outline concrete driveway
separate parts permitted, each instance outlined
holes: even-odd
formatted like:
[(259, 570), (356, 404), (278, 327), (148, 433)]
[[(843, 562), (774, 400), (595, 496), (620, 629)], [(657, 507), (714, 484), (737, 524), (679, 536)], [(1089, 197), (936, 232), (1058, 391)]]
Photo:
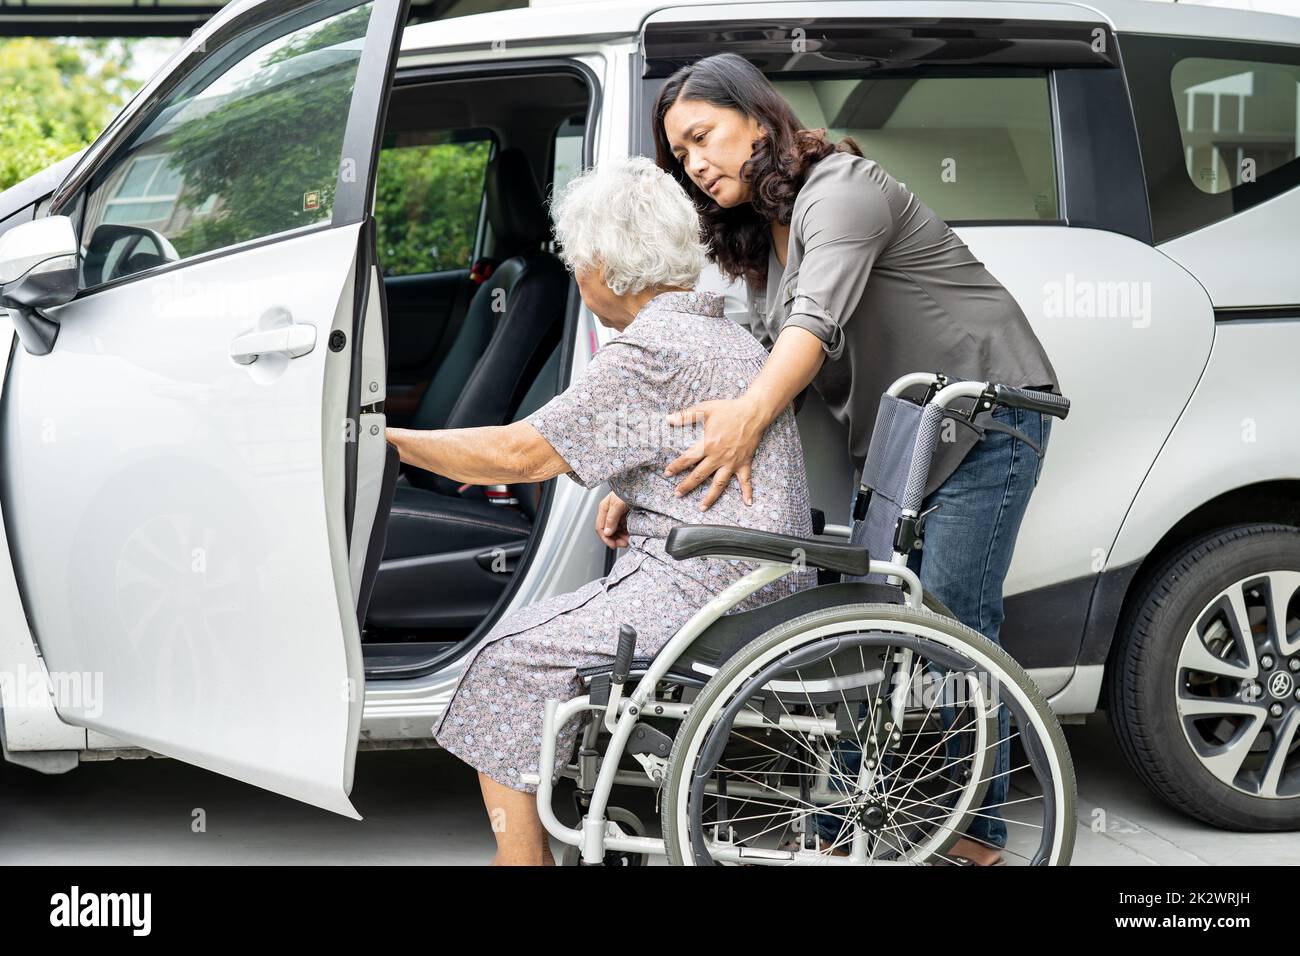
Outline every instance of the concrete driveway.
[[(366, 820), (355, 822), (171, 760), (153, 759), (88, 762), (68, 775), (47, 777), (13, 766), (0, 767), (0, 864), (484, 864), (494, 848), (474, 771), (439, 750), (361, 752), (357, 766), (353, 801)], [(1079, 780), (1079, 828), (1074, 860), (1075, 865), (1112, 866), (1300, 864), (1300, 833), (1244, 834), (1219, 831), (1179, 814), (1148, 793), (1129, 771), (1112, 740), (1103, 714), (1066, 729)], [(628, 804), (658, 830), (648, 790)]]

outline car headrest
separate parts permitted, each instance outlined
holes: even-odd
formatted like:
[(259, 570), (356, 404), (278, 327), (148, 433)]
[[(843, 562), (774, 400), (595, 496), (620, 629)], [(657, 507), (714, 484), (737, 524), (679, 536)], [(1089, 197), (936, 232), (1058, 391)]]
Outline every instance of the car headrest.
[(498, 258), (538, 245), (549, 235), (550, 225), (539, 187), (523, 151), (516, 147), (510, 147), (496, 154), (489, 163), (486, 172), (486, 191), (487, 215), (498, 244)]

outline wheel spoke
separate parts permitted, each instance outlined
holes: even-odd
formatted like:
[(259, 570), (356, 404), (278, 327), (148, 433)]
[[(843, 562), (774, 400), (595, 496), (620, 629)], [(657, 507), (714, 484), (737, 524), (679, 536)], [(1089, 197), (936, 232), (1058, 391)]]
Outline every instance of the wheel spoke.
[[(995, 804), (987, 804), (978, 809), (985, 810), (996, 809), (1021, 803), (1028, 803), (1045, 799), (1042, 793), (1012, 800), (1008, 799)], [(931, 805), (931, 801), (914, 801), (909, 805), (914, 807)], [(972, 809), (971, 813), (975, 815), (984, 815)], [(1026, 769), (1030, 765), (1025, 765), (1014, 770)], [(951, 793), (961, 792), (958, 790), (947, 792)], [(903, 809), (901, 806), (895, 809)]]
[(1263, 717), (1266, 708), (1260, 703), (1248, 703), (1232, 698), (1215, 698), (1184, 694), (1179, 694), (1176, 703), (1178, 713), (1183, 717), (1189, 719), (1218, 716), (1240, 716)]
[(1243, 763), (1248, 755), (1265, 724), (1261, 711), (1246, 717), (1231, 739), (1219, 746), (1208, 746), (1202, 742), (1197, 749), (1199, 757), (1208, 770), (1223, 782), (1233, 786)]
[[(905, 760), (903, 764), (894, 769), (896, 774), (907, 767), (937, 750), (941, 746), (955, 734), (950, 727), (941, 739), (913, 759)], [(974, 751), (972, 754), (947, 761), (938, 768), (932, 770), (923, 776), (913, 778), (912, 785), (932, 777), (941, 772), (948, 767), (967, 760), (973, 759)], [(973, 719), (958, 729), (957, 733), (964, 733), (971, 732), (977, 724), (978, 717)], [(981, 749), (987, 752), (987, 746)]]
[[(953, 761), (949, 761), (936, 770), (931, 770), (925, 778), (917, 778), (920, 779), (927, 779), (933, 776), (947, 767), (973, 758), (974, 752), (966, 756), (960, 757)], [(1009, 734), (1007, 738), (1003, 738), (995, 743), (989, 744), (982, 748), (981, 751), (986, 752), (1004, 742), (1008, 742), (1014, 739), (1019, 734), (1018, 730)]]
[(1260, 787), (1260, 795), (1267, 797), (1279, 797), (1278, 789), (1288, 758), (1290, 749), (1300, 723), (1300, 709), (1293, 709), (1281, 727), (1277, 730), (1271, 751), (1268, 757)]
[[(957, 837), (963, 819), (1000, 819), (996, 808), (1024, 805), (1013, 824), (1041, 844), (1037, 859), (1061, 833), (1047, 824), (1052, 791), (1015, 797), (975, 808), (987, 782), (1022, 772), (1028, 763), (994, 775), (991, 754), (1010, 743), (1020, 729), (1003, 739), (992, 729), (1006, 700), (985, 688), (1007, 686), (1016, 694), (1018, 671), (1001, 667), (953, 625), (937, 626), (906, 609), (881, 609), (887, 623), (872, 622), (837, 632), (824, 625), (806, 639), (791, 633), (756, 649), (745, 665), (727, 667), (725, 683), (705, 690), (695, 707), (685, 765), (673, 768), (673, 799), (677, 847), (688, 847), (692, 839), (710, 855), (777, 865), (888, 861), (911, 864), (931, 860)], [(973, 658), (975, 667), (966, 672), (935, 660), (926, 644), (949, 648)], [(1064, 767), (1053, 739), (1043, 740), (1056, 778)], [(751, 712), (759, 719), (742, 728), (722, 716)], [(797, 654), (803, 659), (783, 668), (781, 654)], [(836, 820), (826, 840), (819, 835), (826, 819)], [(1040, 739), (1040, 714), (1034, 712), (1034, 740)], [(818, 641), (836, 641), (819, 654)], [(1218, 614), (1231, 607), (1225, 598)], [(772, 855), (774, 846), (790, 850)]]
[(1268, 606), (1270, 634), (1279, 653), (1285, 655), (1293, 654), (1300, 650), (1300, 628), (1292, 635), (1288, 635), (1286, 628), (1291, 598), (1300, 590), (1300, 571), (1274, 571), (1268, 575)]
[(1246, 602), (1245, 590), (1246, 584), (1242, 582), (1232, 587), (1227, 593), (1232, 611), (1231, 620), (1239, 652), (1245, 655), (1252, 676), (1258, 675), (1258, 664), (1256, 658), (1253, 631)]

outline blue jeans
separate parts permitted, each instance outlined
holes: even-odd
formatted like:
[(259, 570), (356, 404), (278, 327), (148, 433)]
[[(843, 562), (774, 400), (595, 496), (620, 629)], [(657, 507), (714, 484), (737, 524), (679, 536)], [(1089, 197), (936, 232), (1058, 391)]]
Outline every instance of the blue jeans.
[[(919, 574), (923, 589), (943, 603), (957, 619), (997, 644), (1003, 616), (1003, 583), (1010, 563), (1020, 525), (1041, 470), (1041, 461), (1028, 444), (1003, 432), (989, 431), (971, 450), (950, 477), (923, 502), (922, 511), (939, 506), (924, 522), (924, 548), (909, 555), (909, 566)], [(1006, 706), (998, 707), (998, 738), (992, 774), (984, 800), (967, 833), (974, 840), (1000, 848), (1006, 846), (1007, 830), (997, 806), (1006, 803), (1010, 773), (1010, 720)], [(1046, 451), (1052, 418), (1037, 412), (998, 407), (991, 417), (1026, 434)], [(840, 827), (839, 815), (829, 812), (815, 815), (815, 827), (824, 839), (834, 839)], [(856, 774), (861, 757), (855, 744), (841, 743), (837, 751), (846, 772)], [(940, 706), (940, 719), (947, 728), (955, 717), (953, 706)]]

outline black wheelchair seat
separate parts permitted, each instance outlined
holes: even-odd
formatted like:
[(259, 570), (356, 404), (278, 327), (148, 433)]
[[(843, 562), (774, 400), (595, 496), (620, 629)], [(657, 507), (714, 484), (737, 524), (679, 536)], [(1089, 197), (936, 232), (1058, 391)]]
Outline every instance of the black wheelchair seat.
[[(697, 638), (667, 671), (668, 678), (701, 687), (732, 656), (750, 642), (783, 622), (810, 612), (843, 605), (865, 603), (903, 604), (903, 590), (893, 586), (861, 582), (829, 584), (805, 589), (752, 609), (722, 616)], [(576, 669), (579, 677), (586, 683), (612, 672), (613, 661), (607, 664), (592, 665)], [(652, 658), (633, 658), (628, 680), (641, 678), (652, 664)]]

